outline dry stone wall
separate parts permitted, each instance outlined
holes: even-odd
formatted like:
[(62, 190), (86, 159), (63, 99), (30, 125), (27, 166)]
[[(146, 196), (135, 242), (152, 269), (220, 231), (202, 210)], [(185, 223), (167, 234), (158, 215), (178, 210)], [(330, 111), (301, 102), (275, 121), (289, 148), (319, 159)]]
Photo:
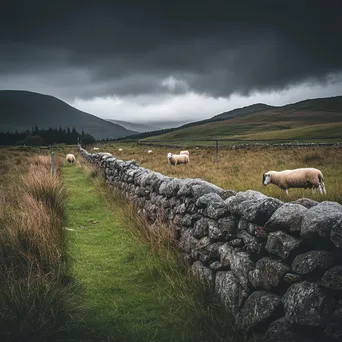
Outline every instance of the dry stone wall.
[(104, 172), (108, 186), (117, 189), (133, 203), (139, 213), (145, 216), (152, 230), (157, 230), (164, 224), (177, 243), (184, 259), (196, 276), (214, 286), (238, 328), (251, 332), (260, 333), (266, 341), (342, 341), (342, 206), (335, 202), (326, 201), (319, 203), (309, 199), (300, 199), (294, 202), (286, 203), (252, 190), (241, 192), (226, 190), (200, 179), (184, 179), (172, 178), (139, 166), (135, 160), (127, 161), (120, 160), (108, 153), (91, 154), (79, 147), (82, 156)]

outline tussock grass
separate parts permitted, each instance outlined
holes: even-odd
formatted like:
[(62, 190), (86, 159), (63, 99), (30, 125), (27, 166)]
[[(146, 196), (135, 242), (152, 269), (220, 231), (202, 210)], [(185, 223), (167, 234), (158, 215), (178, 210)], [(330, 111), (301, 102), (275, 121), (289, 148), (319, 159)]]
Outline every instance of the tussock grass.
[[(135, 159), (142, 166), (172, 177), (185, 178), (202, 178), (223, 188), (238, 191), (255, 190), (284, 201), (291, 201), (303, 197), (309, 198), (319, 201), (336, 201), (342, 203), (342, 175), (341, 171), (342, 159), (342, 148), (326, 147), (284, 149), (279, 148), (261, 149), (256, 148), (245, 150), (219, 150), (219, 163), (215, 163), (215, 149), (211, 148), (190, 149), (190, 165), (168, 166), (166, 156), (168, 152), (179, 153), (181, 149), (145, 146), (133, 144), (103, 144), (100, 150), (112, 153), (115, 157), (125, 160)], [(262, 174), (270, 170), (278, 171), (301, 167), (315, 167), (322, 171), (327, 192), (327, 196), (321, 196), (317, 191), (314, 195), (310, 189), (289, 189), (289, 197), (280, 189), (273, 185), (263, 186), (262, 181)], [(153, 155), (150, 159), (147, 153), (148, 148), (153, 150)], [(118, 151), (119, 146), (123, 148), (122, 152)]]
[[(69, 234), (74, 236), (76, 247), (75, 274), (84, 286), (84, 301), (89, 313), (84, 322), (95, 331), (105, 332), (108, 340), (131, 341), (246, 341), (247, 337), (237, 332), (219, 300), (214, 294), (212, 289), (195, 279), (181, 260), (169, 233), (162, 225), (158, 231), (151, 231), (143, 218), (137, 215), (135, 210), (130, 203), (116, 192), (108, 189), (101, 175), (93, 178), (92, 166), (80, 160), (79, 169), (66, 167), (63, 172), (71, 193), (70, 198), (78, 198), (77, 193), (83, 193), (82, 199), (74, 200), (70, 204), (69, 221), (68, 225), (77, 230)], [(95, 227), (89, 226), (88, 222), (95, 219), (101, 222)], [(94, 181), (93, 186), (89, 185), (90, 180)], [(81, 223), (87, 229), (79, 228)], [(81, 174), (85, 171), (87, 179)], [(86, 219), (90, 216), (91, 220)]]
[(0, 200), (0, 289), (1, 293), (0, 304), (0, 340), (5, 341), (44, 341), (55, 336), (64, 330), (69, 329), (70, 314), (74, 311), (75, 304), (71, 290), (71, 286), (66, 286), (65, 282), (68, 266), (65, 231), (63, 230), (64, 210), (66, 195), (59, 176), (51, 177), (51, 163), (48, 156), (28, 156), (20, 155), (14, 156), (7, 149), (7, 158), (0, 158), (2, 167), (4, 162), (10, 172), (3, 175), (0, 184), (1, 191)]

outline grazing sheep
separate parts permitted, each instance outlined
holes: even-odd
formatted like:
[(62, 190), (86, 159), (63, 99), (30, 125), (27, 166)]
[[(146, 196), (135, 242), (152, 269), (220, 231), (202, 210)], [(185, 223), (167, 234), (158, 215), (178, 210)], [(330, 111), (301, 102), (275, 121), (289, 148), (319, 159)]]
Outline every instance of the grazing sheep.
[(178, 155), (170, 153), (168, 153), (167, 156), (168, 160), (168, 164), (170, 165), (187, 164), (189, 163), (189, 158), (188, 156), (184, 154), (182, 155)]
[(147, 153), (150, 154), (154, 151), (151, 150), (148, 150)]
[(317, 169), (313, 168), (298, 168), (300, 169), (289, 170), (279, 171), (281, 172), (273, 171), (269, 171), (264, 173), (262, 182), (265, 186), (271, 183), (286, 191), (288, 195), (288, 188), (305, 188), (303, 189), (311, 188), (314, 193), (318, 187), (321, 194), (323, 193), (326, 194), (325, 185), (323, 181), (323, 175), (321, 171)]
[(180, 155), (185, 155), (189, 156), (189, 151), (185, 150), (186, 151), (182, 151), (181, 150)]
[(123, 151), (122, 148), (119, 148), (119, 151), (122, 152)]
[(94, 147), (93, 150), (99, 150), (99, 148), (98, 147)]
[(73, 164), (75, 161), (75, 156), (73, 154), (69, 154), (66, 156), (66, 160), (70, 163)]

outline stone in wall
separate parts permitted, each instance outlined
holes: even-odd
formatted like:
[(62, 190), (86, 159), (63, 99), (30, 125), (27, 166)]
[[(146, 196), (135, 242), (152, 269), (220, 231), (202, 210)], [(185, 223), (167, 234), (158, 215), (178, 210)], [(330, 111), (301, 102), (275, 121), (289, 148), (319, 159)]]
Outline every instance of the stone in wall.
[(324, 328), (330, 319), (333, 311), (334, 303), (334, 299), (322, 291), (318, 284), (305, 281), (291, 285), (283, 297), (283, 302), (286, 316), (290, 321), (301, 325), (315, 327), (320, 327)]
[(285, 203), (280, 207), (276, 210), (269, 220), (265, 225), (265, 231), (276, 231), (281, 230), (287, 232), (293, 233), (301, 231), (301, 225), (303, 217), (307, 210), (305, 207), (299, 204), (295, 204)]

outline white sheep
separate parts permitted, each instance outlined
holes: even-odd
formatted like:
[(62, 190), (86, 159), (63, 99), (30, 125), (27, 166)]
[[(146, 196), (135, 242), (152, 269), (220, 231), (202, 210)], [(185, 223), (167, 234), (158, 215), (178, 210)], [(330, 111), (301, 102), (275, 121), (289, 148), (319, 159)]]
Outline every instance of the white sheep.
[(153, 151), (152, 150), (148, 150), (147, 152), (148, 154), (152, 154)]
[(75, 156), (72, 154), (67, 154), (66, 159), (69, 163), (73, 164), (75, 161)]
[(187, 164), (189, 163), (189, 158), (188, 156), (184, 154), (182, 155), (178, 155), (170, 153), (167, 154), (168, 164), (170, 165)]
[(181, 151), (180, 154), (181, 156), (183, 154), (189, 156), (189, 151), (187, 150), (183, 150), (185, 151)]
[(119, 148), (119, 151), (122, 152), (123, 151), (122, 148)]
[(298, 169), (279, 171), (269, 171), (263, 174), (263, 184), (266, 186), (271, 183), (275, 185), (284, 190), (288, 195), (288, 189), (291, 188), (305, 188), (303, 189), (311, 188), (314, 193), (318, 187), (321, 194), (323, 193), (326, 194), (325, 185), (323, 181), (323, 175), (321, 171), (317, 169), (313, 168), (298, 168)]
[(98, 147), (94, 147), (93, 150), (99, 150), (99, 148)]

